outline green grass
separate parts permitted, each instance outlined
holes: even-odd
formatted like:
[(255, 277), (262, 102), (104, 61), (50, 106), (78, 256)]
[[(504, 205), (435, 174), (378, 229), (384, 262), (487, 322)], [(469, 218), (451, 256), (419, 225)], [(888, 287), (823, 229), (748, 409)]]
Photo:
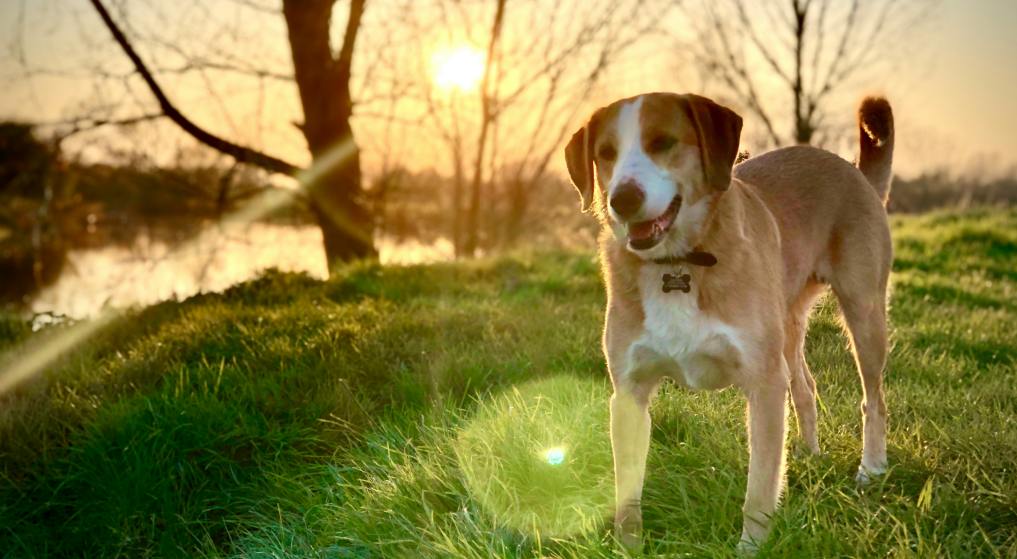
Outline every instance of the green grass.
[[(598, 343), (604, 295), (592, 255), (538, 252), (467, 263), (399, 268), (355, 265), (328, 283), (277, 272), (219, 294), (146, 308), (111, 326), (35, 380), (0, 398), (0, 554), (11, 557), (617, 557), (605, 522), (610, 474), (606, 418), (609, 385)], [(852, 480), (860, 452), (859, 383), (831, 301), (819, 305), (808, 339), (808, 358), (819, 384), (821, 457), (798, 453), (792, 426), (787, 494), (761, 557), (1016, 557), (1017, 546), (1017, 210), (987, 210), (893, 219), (897, 249), (891, 309), (893, 347), (886, 381), (890, 413), (890, 474), (861, 492)], [(746, 464), (743, 398), (735, 391), (691, 393), (666, 385), (652, 409), (654, 424), (644, 500), (647, 555), (731, 557), (739, 533)], [(10, 349), (31, 336), (25, 323), (0, 319), (0, 347)], [(562, 447), (562, 464), (547, 464), (548, 447)]]

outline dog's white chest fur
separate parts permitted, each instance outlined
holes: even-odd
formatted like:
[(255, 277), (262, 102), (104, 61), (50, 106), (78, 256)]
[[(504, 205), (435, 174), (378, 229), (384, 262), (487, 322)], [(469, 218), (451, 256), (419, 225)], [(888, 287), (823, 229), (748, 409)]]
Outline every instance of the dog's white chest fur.
[(702, 312), (698, 305), (698, 289), (694, 281), (689, 293), (674, 291), (667, 293), (662, 292), (662, 274), (675, 271), (655, 266), (645, 266), (640, 273), (640, 287), (644, 318), (644, 332), (629, 348), (629, 374), (668, 376), (690, 388), (699, 389), (714, 389), (731, 385), (735, 371), (743, 363), (744, 351), (741, 335), (737, 329)]

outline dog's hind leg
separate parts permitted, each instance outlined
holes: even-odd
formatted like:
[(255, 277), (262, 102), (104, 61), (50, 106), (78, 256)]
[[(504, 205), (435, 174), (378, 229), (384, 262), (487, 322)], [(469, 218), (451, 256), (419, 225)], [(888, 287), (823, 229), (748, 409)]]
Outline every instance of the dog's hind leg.
[(790, 389), (798, 424), (799, 433), (810, 452), (817, 455), (820, 451), (818, 437), (816, 397), (816, 385), (805, 358), (805, 341), (810, 311), (815, 300), (826, 288), (821, 284), (809, 282), (789, 310), (785, 330), (785, 340), (784, 355), (789, 367), (790, 377)]
[(882, 297), (867, 301), (841, 301), (844, 317), (851, 335), (856, 363), (862, 380), (863, 396), (861, 407), (863, 418), (863, 452), (857, 480), (864, 483), (872, 476), (884, 473), (887, 467), (886, 444), (887, 413), (883, 390), (883, 369), (886, 361), (887, 339), (885, 308)]
[(843, 269), (835, 272), (835, 278), (831, 283), (840, 305), (850, 338), (857, 367), (862, 381), (863, 395), (861, 406), (863, 421), (863, 451), (857, 479), (861, 483), (867, 482), (871, 477), (884, 473), (887, 467), (886, 446), (887, 413), (883, 390), (883, 374), (887, 356), (886, 294), (889, 263), (889, 251), (881, 263), (877, 257), (865, 267), (856, 267), (852, 270)]

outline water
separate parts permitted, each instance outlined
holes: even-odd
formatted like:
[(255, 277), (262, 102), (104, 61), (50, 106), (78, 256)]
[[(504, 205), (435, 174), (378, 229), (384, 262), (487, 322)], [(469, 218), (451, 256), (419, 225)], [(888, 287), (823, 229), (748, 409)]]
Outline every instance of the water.
[[(209, 228), (188, 243), (173, 245), (141, 235), (128, 247), (111, 246), (69, 252), (66, 269), (55, 283), (41, 290), (30, 303), (30, 311), (43, 314), (42, 321), (47, 323), (54, 316), (85, 318), (95, 315), (107, 305), (117, 308), (145, 306), (166, 300), (182, 299), (198, 293), (219, 291), (257, 276), (266, 269), (275, 268), (283, 271), (304, 272), (320, 280), (328, 277), (320, 230), (316, 227), (253, 224), (240, 228)], [(430, 245), (416, 241), (398, 242), (383, 238), (376, 242), (381, 263), (391, 265), (423, 263), (452, 259), (452, 244), (444, 238)]]

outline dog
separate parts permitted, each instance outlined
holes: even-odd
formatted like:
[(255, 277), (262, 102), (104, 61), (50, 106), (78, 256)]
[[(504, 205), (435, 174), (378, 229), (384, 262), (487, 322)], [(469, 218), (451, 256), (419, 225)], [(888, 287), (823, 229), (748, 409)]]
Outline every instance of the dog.
[(884, 98), (866, 98), (858, 112), (860, 152), (856, 166), (827, 151), (807, 146), (786, 147), (747, 159), (735, 167), (742, 125), (739, 114), (707, 98), (692, 94), (650, 93), (620, 100), (598, 109), (564, 149), (569, 174), (580, 195), (583, 211), (593, 211), (601, 225), (599, 249), (607, 296), (603, 347), (614, 391), (610, 401), (610, 428), (615, 474), (615, 535), (626, 548), (641, 547), (641, 498), (652, 423), (647, 409), (660, 382), (667, 377), (690, 389), (718, 389), (734, 385), (746, 395), (748, 410), (749, 460), (740, 549), (752, 551), (766, 538), (783, 489), (788, 391), (791, 395), (801, 436), (811, 453), (819, 453), (814, 379), (804, 357), (804, 343), (811, 307), (829, 286), (838, 300), (862, 383), (863, 449), (857, 479), (862, 483), (886, 471), (886, 413), (882, 381), (887, 352), (886, 296), (893, 251), (885, 206), (890, 186), (894, 135), (892, 108)]

